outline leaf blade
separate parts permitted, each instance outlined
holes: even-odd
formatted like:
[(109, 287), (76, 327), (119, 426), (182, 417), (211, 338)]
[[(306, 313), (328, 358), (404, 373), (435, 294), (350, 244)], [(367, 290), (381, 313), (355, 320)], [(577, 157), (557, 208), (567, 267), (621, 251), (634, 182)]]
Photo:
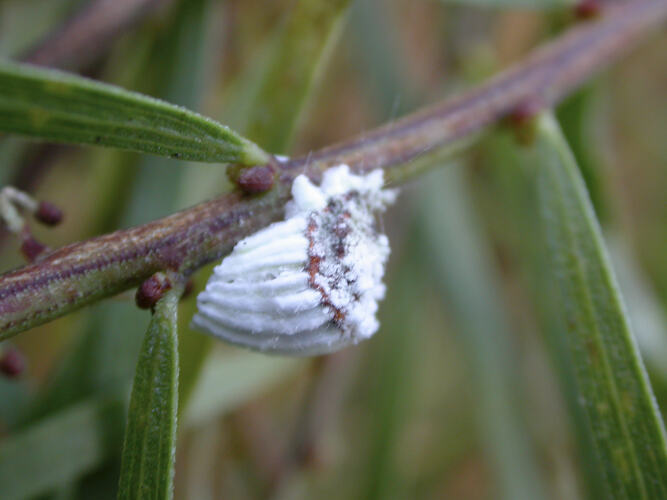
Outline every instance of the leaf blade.
[(579, 398), (587, 426), (586, 433), (601, 467), (607, 498), (655, 498), (667, 496), (667, 450), (664, 427), (634, 340), (604, 245), (600, 229), (575, 161), (555, 121), (549, 115), (539, 119), (537, 140), (534, 151), (538, 155), (537, 176), (540, 212), (550, 266), (561, 300), (552, 304), (561, 322), (561, 334), (565, 336)]
[[(337, 41), (350, 0), (309, 0), (298, 2), (290, 13), (283, 30), (279, 35), (271, 61), (255, 99), (256, 103), (246, 130), (249, 137), (263, 141), (271, 151), (286, 153), (293, 133), (312, 88), (328, 59), (328, 54)], [(282, 99), (275, 99), (276, 89), (281, 89)]]
[(492, 468), (500, 497), (508, 499), (538, 499), (547, 498), (533, 446), (525, 431), (522, 410), (524, 396), (516, 368), (517, 353), (513, 351), (512, 325), (505, 311), (499, 277), (493, 267), (491, 256), (485, 251), (490, 245), (479, 225), (469, 191), (461, 172), (461, 164), (446, 165), (430, 174), (420, 194), (420, 226), (417, 235), (429, 249), (425, 264), (433, 278), (444, 308), (451, 314), (459, 330), (460, 341), (473, 375), (470, 385), (476, 396), (477, 424), (483, 437), (482, 449)]
[(231, 354), (222, 350), (213, 352), (208, 357), (190, 397), (187, 408), (184, 409), (182, 425), (189, 429), (201, 426), (247, 403), (290, 377), (294, 376), (304, 368), (305, 361), (293, 358), (270, 356), (242, 350)]
[(29, 65), (2, 61), (0, 65), (0, 131), (20, 134), (52, 141), (106, 146), (140, 152), (206, 162), (236, 162), (250, 165), (267, 162), (269, 156), (256, 145), (225, 126), (184, 108), (114, 86), (58, 71), (38, 68)]
[(122, 457), (118, 499), (143, 498), (144, 494), (157, 498), (172, 498), (177, 422), (178, 392), (178, 354), (177, 309), (182, 287), (176, 287), (167, 292), (157, 303), (142, 346), (133, 385)]
[(122, 437), (121, 417), (126, 409), (120, 397), (116, 395), (103, 398), (95, 398), (80, 402), (52, 415), (4, 439), (0, 448), (0, 488), (3, 500), (19, 500), (46, 493), (93, 470), (104, 462), (115, 450), (117, 441)]

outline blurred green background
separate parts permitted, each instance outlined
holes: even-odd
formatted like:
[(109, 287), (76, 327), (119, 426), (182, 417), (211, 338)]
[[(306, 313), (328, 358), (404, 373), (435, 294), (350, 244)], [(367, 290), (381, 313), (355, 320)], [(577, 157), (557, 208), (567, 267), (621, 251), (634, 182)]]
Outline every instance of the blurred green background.
[[(181, 412), (175, 490), (176, 499), (399, 498), (596, 498), (587, 452), (577, 445), (577, 416), (567, 409), (572, 389), (556, 367), (561, 362), (544, 308), (552, 292), (543, 275), (530, 182), (531, 161), (501, 125), (460, 158), (408, 183), (382, 221), (392, 243), (387, 296), (380, 309), (381, 330), (370, 341), (324, 358), (301, 360), (263, 356), (215, 342), (186, 328), (194, 308), (194, 293), (181, 305)], [(233, 127), (272, 152), (299, 155), (372, 128), (483, 80), (575, 22), (564, 2), (542, 2), (554, 8), (539, 10), (419, 0), (292, 1), (132, 0), (140, 9), (106, 40), (54, 60), (52, 64), (192, 108)], [(27, 370), (17, 379), (0, 378), (0, 498), (115, 498), (125, 412), (136, 359), (150, 315), (136, 308), (130, 292), (19, 335), (12, 342), (26, 356)], [(667, 77), (664, 32), (651, 38), (622, 62), (569, 97), (556, 111), (580, 166), (599, 217), (659, 406), (667, 409), (667, 153), (664, 87)], [(63, 208), (67, 219), (57, 230), (33, 229), (41, 240), (56, 246), (158, 218), (228, 190), (223, 166), (192, 163), (101, 149), (37, 144), (11, 136), (0, 138), (0, 185), (13, 184)], [(21, 59), (74, 14), (96, 3), (77, 0), (0, 0), (0, 57)], [(0, 271), (22, 265), (17, 242), (0, 232)], [(207, 269), (195, 276), (199, 287), (205, 282)]]

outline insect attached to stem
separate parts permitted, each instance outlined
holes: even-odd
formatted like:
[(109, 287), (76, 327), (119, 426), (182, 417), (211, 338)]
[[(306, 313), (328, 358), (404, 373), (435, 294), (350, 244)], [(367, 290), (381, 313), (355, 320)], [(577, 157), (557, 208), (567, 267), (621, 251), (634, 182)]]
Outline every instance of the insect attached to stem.
[(382, 189), (383, 180), (381, 169), (364, 176), (353, 175), (345, 164), (325, 171), (320, 187), (315, 185), (304, 175), (297, 176), (292, 186), (292, 199), (286, 207), (286, 220), (275, 223), (240, 241), (215, 269), (204, 291), (198, 296), (198, 311), (193, 320), (194, 327), (233, 343), (261, 351), (305, 356), (327, 353), (368, 338), (376, 332), (379, 326), (376, 316), (379, 301), (384, 297), (385, 289), (382, 279), (389, 252), (388, 238), (376, 230), (375, 219), (396, 197), (395, 191)]

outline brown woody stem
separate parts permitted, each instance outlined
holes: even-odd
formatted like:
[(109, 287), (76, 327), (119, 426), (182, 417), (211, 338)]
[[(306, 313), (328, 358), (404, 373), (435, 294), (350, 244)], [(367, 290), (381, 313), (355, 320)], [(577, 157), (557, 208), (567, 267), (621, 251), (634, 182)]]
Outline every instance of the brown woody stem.
[(186, 275), (227, 253), (239, 239), (280, 218), (294, 177), (303, 171), (316, 181), (324, 169), (346, 162), (355, 172), (365, 172), (377, 168), (384, 168), (390, 181), (398, 181), (414, 169), (408, 162), (427, 153), (450, 149), (466, 143), (490, 125), (498, 121), (524, 102), (538, 100), (548, 106), (554, 104), (597, 71), (615, 60), (667, 17), (667, 0), (640, 0), (612, 7), (598, 20), (581, 25), (532, 53), (524, 60), (485, 84), (462, 95), (350, 140), (274, 166), (278, 172), (276, 186), (268, 193), (254, 198), (232, 193), (144, 225), (67, 246), (50, 253), (35, 263), (0, 276), (0, 340), (96, 301), (136, 286), (156, 272), (163, 270), (174, 270)]

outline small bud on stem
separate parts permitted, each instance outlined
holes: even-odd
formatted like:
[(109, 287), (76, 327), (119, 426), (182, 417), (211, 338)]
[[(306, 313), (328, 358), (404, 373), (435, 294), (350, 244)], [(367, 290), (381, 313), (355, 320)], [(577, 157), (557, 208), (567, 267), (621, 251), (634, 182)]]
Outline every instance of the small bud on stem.
[(23, 240), (20, 249), (22, 254), (28, 262), (34, 262), (41, 255), (47, 250), (47, 246), (41, 243), (33, 237), (27, 228), (22, 232), (22, 238)]
[(246, 194), (256, 194), (265, 192), (271, 189), (274, 183), (274, 176), (273, 169), (269, 166), (257, 166), (243, 169), (238, 178), (237, 184)]
[(524, 101), (515, 107), (508, 116), (507, 122), (514, 130), (516, 139), (519, 144), (526, 146), (532, 144), (535, 136), (536, 116), (545, 108), (545, 104), (540, 98), (532, 98)]
[(245, 193), (250, 195), (263, 193), (269, 191), (274, 185), (277, 168), (277, 164), (282, 161), (280, 157), (272, 157), (269, 163), (265, 165), (258, 165), (250, 167), (246, 167), (239, 165), (230, 165), (227, 170), (227, 174), (230, 180), (240, 188)]
[(51, 203), (46, 201), (38, 202), (26, 193), (15, 188), (9, 186), (0, 190), (0, 221), (7, 227), (10, 232), (21, 237), (21, 252), (29, 262), (33, 262), (49, 248), (34, 238), (21, 212), (29, 212), (37, 221), (49, 226), (54, 226), (61, 222), (63, 215), (62, 211)]
[(136, 293), (135, 300), (138, 307), (142, 309), (152, 309), (168, 289), (173, 288), (169, 279), (164, 273), (156, 273), (141, 284)]
[(53, 204), (46, 201), (40, 202), (36, 211), (34, 214), (35, 219), (44, 224), (48, 226), (53, 226), (57, 225), (62, 221), (63, 217), (63, 212), (57, 207)]

